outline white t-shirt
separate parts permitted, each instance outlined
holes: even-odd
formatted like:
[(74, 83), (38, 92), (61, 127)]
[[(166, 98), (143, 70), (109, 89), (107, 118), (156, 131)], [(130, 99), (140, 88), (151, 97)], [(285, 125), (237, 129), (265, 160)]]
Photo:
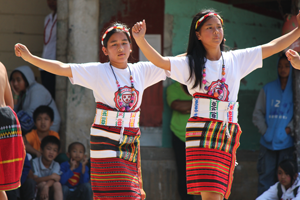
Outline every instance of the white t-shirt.
[[(70, 78), (71, 83), (79, 85), (93, 90), (94, 97), (96, 102), (100, 102), (105, 104), (113, 108), (120, 110), (119, 103), (121, 100), (123, 103), (123, 105), (129, 105), (131, 96), (131, 88), (130, 73), (129, 68), (123, 69), (116, 68), (112, 66), (112, 70), (109, 63), (104, 63), (94, 62), (96, 63), (74, 64), (70, 64), (73, 78)], [(162, 80), (166, 80), (166, 72), (149, 62), (139, 62), (132, 64), (128, 62), (134, 82), (134, 100), (133, 105), (130, 109), (130, 111), (134, 111), (140, 107), (142, 101), (142, 97), (145, 89), (150, 86)], [(121, 88), (121, 99), (119, 96), (118, 88), (116, 82), (113, 72), (114, 71)]]
[[(236, 102), (240, 84), (240, 80), (254, 70), (262, 67), (262, 50), (260, 45), (256, 47), (250, 48), (225, 52), (222, 52), (224, 60), (225, 68), (225, 86), (222, 93), (219, 97), (220, 100), (227, 101)], [(170, 57), (171, 69), (169, 76), (173, 79), (185, 85), (187, 85), (189, 93), (192, 95), (195, 93), (208, 93), (204, 88), (204, 83), (201, 88), (199, 86), (193, 89), (192, 88), (194, 84), (194, 79), (188, 80), (190, 75), (189, 61), (187, 57)], [(220, 59), (216, 61), (207, 60), (205, 65), (206, 67), (206, 76), (207, 84), (209, 87), (209, 91), (217, 91), (220, 87), (222, 76), (222, 56)]]
[(57, 21), (57, 14), (54, 15), (54, 17), (53, 17), (53, 13), (51, 13), (45, 17), (44, 26), (44, 44), (43, 49), (42, 58), (54, 60), (56, 59), (56, 35), (57, 27), (56, 29)]

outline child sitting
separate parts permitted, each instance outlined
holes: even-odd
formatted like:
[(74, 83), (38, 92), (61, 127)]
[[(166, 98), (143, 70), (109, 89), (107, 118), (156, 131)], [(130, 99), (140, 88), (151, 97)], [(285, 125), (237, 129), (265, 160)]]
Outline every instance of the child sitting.
[[(41, 143), (41, 157), (36, 157), (38, 158), (33, 159), (32, 163), (34, 175), (34, 180), (36, 181), (38, 189), (38, 197), (42, 200), (49, 200), (49, 194), (53, 194), (55, 200), (63, 200), (62, 189), (60, 182), (60, 167), (59, 163), (55, 162), (54, 159), (58, 154), (60, 147), (60, 141), (54, 136), (46, 136)], [(48, 190), (51, 189), (51, 192)]]
[(70, 159), (70, 161), (67, 161), (61, 164), (61, 170), (62, 172), (60, 181), (62, 185), (63, 190), (63, 194), (64, 200), (74, 199), (83, 199), (92, 200), (92, 191), (91, 186), (89, 182), (89, 169), (87, 166), (88, 160), (85, 154), (85, 148), (83, 144), (78, 142), (74, 142), (69, 145), (67, 155)]
[(36, 127), (36, 129), (34, 129), (30, 132), (25, 135), (24, 142), (25, 140), (26, 151), (34, 156), (40, 157), (41, 156), (40, 149), (42, 139), (47, 136), (50, 135), (54, 136), (60, 139), (59, 135), (56, 131), (50, 130), (50, 128), (53, 123), (54, 118), (54, 114), (53, 109), (48, 106), (42, 105), (44, 106), (40, 106), (34, 111), (33, 115), (33, 119)]
[(284, 160), (279, 164), (277, 173), (279, 182), (278, 182), (272, 186), (255, 200), (285, 200), (300, 199), (300, 188), (299, 190), (300, 182), (300, 177), (299, 177), (297, 172), (297, 168), (292, 160)]

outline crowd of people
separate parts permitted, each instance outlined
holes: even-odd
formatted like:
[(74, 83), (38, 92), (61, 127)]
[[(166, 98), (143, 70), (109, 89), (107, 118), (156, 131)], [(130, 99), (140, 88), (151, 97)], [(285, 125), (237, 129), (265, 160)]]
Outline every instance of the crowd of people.
[[(4, 65), (0, 65), (0, 135), (1, 155), (4, 146), (9, 153), (0, 162), (0, 167), (4, 163), (10, 163), (10, 168), (0, 172), (10, 178), (0, 183), (0, 198), (12, 200), (19, 199), (52, 199), (57, 200), (68, 199), (139, 199), (144, 200), (146, 196), (142, 186), (139, 119), (143, 93), (146, 88), (169, 77), (175, 81), (167, 90), (167, 101), (173, 112), (170, 126), (173, 136), (172, 140), (178, 172), (178, 189), (181, 199), (193, 199), (193, 195), (201, 195), (203, 200), (216, 200), (229, 199), (236, 162), (236, 151), (240, 144), (241, 129), (237, 118), (238, 108), (237, 97), (241, 79), (256, 69), (262, 67), (262, 60), (284, 50), (300, 36), (300, 14), (297, 15), (298, 28), (268, 43), (250, 48), (224, 52), (224, 42), (223, 19), (213, 10), (203, 10), (194, 16), (191, 25), (187, 50), (185, 54), (175, 57), (163, 57), (153, 49), (145, 39), (146, 27), (145, 20), (136, 23), (132, 28), (132, 34), (138, 46), (150, 62), (128, 63), (132, 41), (131, 35), (126, 25), (119, 23), (114, 23), (103, 33), (101, 42), (103, 53), (109, 58), (109, 62), (103, 63), (70, 64), (56, 61), (53, 51), (55, 44), (56, 8), (56, 1), (47, 1), (53, 12), (45, 18), (44, 50), (42, 58), (33, 55), (25, 45), (15, 44), (15, 55), (41, 69), (42, 82), (49, 84), (44, 86), (36, 82), (31, 68), (27, 66), (17, 67), (8, 78)], [(300, 70), (300, 56), (292, 50), (288, 50), (278, 61), (278, 79), (264, 86), (259, 94), (253, 115), (253, 121), (262, 135), (260, 142), (261, 146), (258, 164), (259, 183), (258, 188), (258, 199), (300, 199), (298, 175), (293, 146), (293, 109), (291, 65)], [(60, 118), (55, 102), (53, 87), (56, 75), (68, 77), (72, 84), (76, 84), (93, 90), (97, 106), (95, 119), (90, 132), (91, 137), (90, 158), (86, 157), (86, 148), (81, 142), (69, 143), (65, 159), (57, 159), (61, 155), (59, 130)], [(9, 176), (9, 171), (14, 169), (14, 176)], [(14, 146), (18, 151), (9, 152)]]

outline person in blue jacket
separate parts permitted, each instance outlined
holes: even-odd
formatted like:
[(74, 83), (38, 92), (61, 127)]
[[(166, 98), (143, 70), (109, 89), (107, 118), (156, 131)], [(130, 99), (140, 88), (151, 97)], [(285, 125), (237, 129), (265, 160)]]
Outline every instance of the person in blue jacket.
[(258, 197), (278, 181), (276, 174), (278, 165), (282, 160), (289, 159), (294, 159), (294, 144), (292, 135), (293, 129), (293, 103), (292, 80), (292, 68), (286, 56), (282, 53), (278, 63), (278, 76), (277, 80), (267, 83), (261, 90), (257, 99), (254, 112), (253, 113), (253, 124), (258, 127), (259, 131), (262, 135), (260, 141), (261, 147), (257, 167), (259, 177), (258, 184)]
[(64, 200), (70, 200), (83, 199), (92, 200), (92, 191), (90, 181), (89, 173), (89, 169), (87, 165), (88, 160), (85, 154), (85, 148), (83, 144), (79, 142), (74, 142), (69, 145), (67, 155), (71, 160), (61, 163), (61, 172), (62, 172), (60, 181), (62, 185), (63, 192), (63, 196)]

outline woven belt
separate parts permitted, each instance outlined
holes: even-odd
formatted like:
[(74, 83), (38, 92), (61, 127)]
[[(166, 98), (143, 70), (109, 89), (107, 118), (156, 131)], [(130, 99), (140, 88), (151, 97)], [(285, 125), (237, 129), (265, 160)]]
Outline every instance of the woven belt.
[(95, 119), (94, 120), (94, 124), (108, 126), (116, 126), (121, 127), (120, 136), (120, 143), (122, 143), (123, 139), (123, 135), (124, 129), (125, 127), (130, 128), (139, 128), (139, 124), (140, 112), (128, 112), (112, 111), (100, 109), (97, 108), (96, 111)]
[(228, 130), (228, 122), (235, 123), (239, 122), (238, 121), (238, 109), (239, 103), (237, 102), (228, 102), (220, 101), (215, 99), (201, 98), (193, 98), (191, 113), (190, 117), (199, 117), (212, 119), (219, 120), (224, 122), (226, 126), (226, 135), (230, 137)]

